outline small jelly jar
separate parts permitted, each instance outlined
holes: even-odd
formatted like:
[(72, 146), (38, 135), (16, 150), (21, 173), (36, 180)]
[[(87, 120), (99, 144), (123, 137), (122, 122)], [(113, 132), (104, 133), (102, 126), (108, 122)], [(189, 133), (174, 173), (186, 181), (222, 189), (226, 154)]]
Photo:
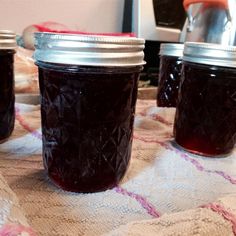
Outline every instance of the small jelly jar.
[(162, 107), (176, 107), (176, 105), (178, 97), (178, 92), (181, 74), (182, 63), (182, 59), (184, 46), (183, 44), (179, 44), (163, 43), (160, 48), (160, 60), (159, 75), (159, 79), (157, 91), (157, 106)]
[(14, 82), (14, 56), (16, 45), (16, 35), (12, 31), (4, 30), (0, 30), (0, 99), (0, 143), (4, 142), (11, 134), (14, 128), (15, 116), (15, 111), (14, 107), (15, 103)]
[(135, 38), (118, 37), (40, 33), (35, 33), (36, 49), (34, 56), (39, 69), (39, 78), (41, 98), (41, 108), (43, 143), (43, 156), (44, 166), (50, 179), (58, 186), (65, 190), (76, 192), (91, 192), (102, 191), (116, 186), (124, 175), (127, 169), (131, 155), (133, 127), (139, 75), (144, 63), (143, 56), (144, 40)]
[(230, 154), (233, 149), (236, 139), (236, 51), (236, 47), (201, 43), (186, 43), (184, 48), (183, 65), (179, 97), (176, 112), (174, 127), (174, 135), (176, 143), (188, 151), (194, 153), (207, 156), (224, 156)]

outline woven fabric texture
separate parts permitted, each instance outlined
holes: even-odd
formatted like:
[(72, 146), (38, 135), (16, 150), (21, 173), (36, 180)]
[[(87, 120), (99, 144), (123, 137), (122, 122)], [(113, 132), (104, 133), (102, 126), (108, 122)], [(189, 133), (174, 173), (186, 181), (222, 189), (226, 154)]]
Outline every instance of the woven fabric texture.
[[(91, 194), (79, 194), (66, 192), (54, 186), (48, 179), (44, 171), (42, 163), (42, 154), (41, 125), (39, 107), (19, 104), (16, 105), (16, 118), (15, 129), (10, 139), (6, 142), (0, 145), (0, 171), (11, 189), (17, 197), (29, 224), (38, 235), (62, 236), (69, 235), (132, 235), (160, 235), (233, 235), (234, 215), (236, 207), (236, 197), (232, 194), (236, 194), (236, 155), (235, 151), (229, 156), (225, 158), (209, 158), (196, 156), (183, 152), (175, 147), (172, 132), (175, 109), (167, 108), (157, 108), (154, 100), (138, 100), (137, 104), (132, 155), (128, 171), (120, 185), (113, 189), (103, 192)], [(230, 194), (229, 198), (218, 207), (214, 205), (203, 208), (200, 206), (215, 202), (219, 198), (224, 199)], [(26, 218), (22, 218), (22, 225)]]

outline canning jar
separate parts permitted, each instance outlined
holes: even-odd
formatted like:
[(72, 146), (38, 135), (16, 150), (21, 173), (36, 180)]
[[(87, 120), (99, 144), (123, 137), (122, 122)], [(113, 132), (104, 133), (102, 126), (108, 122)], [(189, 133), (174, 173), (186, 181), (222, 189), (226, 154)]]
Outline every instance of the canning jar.
[(159, 75), (159, 79), (157, 91), (157, 106), (162, 107), (176, 107), (176, 104), (178, 96), (178, 92), (180, 80), (181, 73), (182, 63), (183, 50), (184, 46), (183, 44), (179, 44), (163, 43), (160, 48), (160, 60)]
[(11, 134), (14, 128), (15, 117), (14, 102), (15, 104), (14, 83), (14, 56), (16, 45), (16, 35), (12, 31), (6, 30), (0, 30), (0, 98), (1, 96), (0, 103), (0, 143), (5, 141)]
[(43, 33), (35, 33), (36, 44), (35, 59), (39, 69), (39, 78), (41, 98), (41, 108), (43, 143), (43, 156), (44, 166), (50, 179), (58, 186), (65, 190), (76, 192), (93, 192), (105, 190), (116, 186), (125, 174), (130, 160), (134, 117), (139, 75), (144, 63), (143, 56), (144, 40), (135, 38), (121, 37), (78, 35)]
[(176, 113), (174, 128), (174, 136), (177, 143), (185, 149), (194, 153), (209, 156), (223, 156), (229, 154), (233, 149), (236, 139), (236, 51), (236, 47), (202, 43), (186, 43), (184, 48), (183, 67), (180, 90)]

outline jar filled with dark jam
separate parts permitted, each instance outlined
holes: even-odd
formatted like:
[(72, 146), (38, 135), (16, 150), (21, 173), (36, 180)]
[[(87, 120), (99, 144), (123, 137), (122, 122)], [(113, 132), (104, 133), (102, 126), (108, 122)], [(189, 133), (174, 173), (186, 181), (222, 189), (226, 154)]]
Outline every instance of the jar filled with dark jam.
[(41, 108), (43, 143), (43, 159), (45, 168), (50, 179), (58, 186), (65, 190), (76, 192), (91, 192), (102, 191), (116, 186), (123, 177), (127, 169), (131, 155), (133, 127), (139, 75), (144, 63), (143, 58), (144, 41), (142, 39), (118, 37), (40, 33), (35, 34), (36, 43), (35, 59), (39, 69), (39, 78), (41, 98)]
[(15, 104), (14, 83), (14, 56), (16, 45), (16, 38), (15, 34), (11, 31), (5, 30), (0, 30), (0, 98), (1, 96), (0, 103), (0, 143), (4, 142), (11, 134), (14, 128), (15, 117), (14, 102)]
[(174, 135), (176, 143), (188, 151), (194, 153), (207, 156), (224, 156), (231, 153), (236, 141), (236, 52), (236, 47), (230, 46), (225, 47), (220, 45), (200, 43), (186, 43), (184, 48), (183, 67), (178, 104), (177, 105), (174, 129)]
[(183, 50), (184, 46), (183, 44), (179, 44), (163, 43), (162, 45), (161, 43), (160, 54), (159, 80), (157, 91), (157, 106), (162, 107), (176, 107), (177, 100), (178, 96), (178, 92), (181, 74), (182, 62)]

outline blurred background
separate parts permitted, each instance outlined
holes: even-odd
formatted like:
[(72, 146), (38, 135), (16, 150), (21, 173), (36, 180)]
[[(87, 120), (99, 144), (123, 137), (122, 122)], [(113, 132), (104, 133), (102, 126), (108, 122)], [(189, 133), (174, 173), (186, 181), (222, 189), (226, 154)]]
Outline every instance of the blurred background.
[[(16, 92), (26, 93), (24, 92), (38, 93), (37, 70), (32, 59), (32, 55), (34, 50), (34, 32), (41, 31), (47, 31), (51, 32), (54, 30), (58, 32), (66, 31), (80, 33), (114, 33), (120, 35), (127, 32), (126, 36), (136, 36), (146, 39), (144, 54), (145, 52), (145, 61), (147, 62), (141, 75), (139, 86), (141, 88), (153, 87), (158, 85), (159, 63), (159, 51), (161, 43), (166, 42), (180, 42), (181, 34), (186, 18), (186, 14), (183, 7), (183, 0), (0, 0), (0, 29), (6, 29), (14, 31), (17, 35), (17, 41), (18, 45), (15, 62), (15, 72)], [(151, 97), (155, 96), (156, 89), (154, 91)], [(152, 93), (148, 90), (148, 94)]]
[(82, 31), (99, 32), (121, 32), (122, 30), (123, 11), (124, 5), (124, 0), (0, 0), (0, 29), (9, 29), (14, 30), (17, 34), (21, 34), (24, 28), (30, 24), (48, 21), (58, 22), (64, 24), (73, 29)]

